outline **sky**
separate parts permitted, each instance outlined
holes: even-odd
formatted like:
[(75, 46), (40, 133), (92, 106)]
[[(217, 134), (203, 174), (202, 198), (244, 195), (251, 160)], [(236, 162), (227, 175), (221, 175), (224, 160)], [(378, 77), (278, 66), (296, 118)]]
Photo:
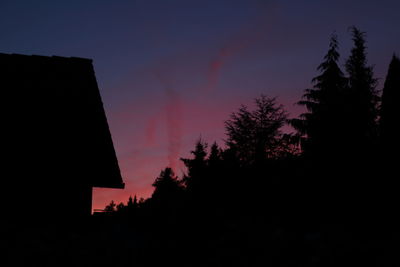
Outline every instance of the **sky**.
[(338, 33), (342, 67), (349, 54), (352, 45), (349, 27), (355, 25), (367, 34), (368, 59), (380, 81), (378, 88), (382, 87), (392, 53), (400, 54), (400, 2), (396, 0), (362, 1), (290, 0), (136, 0), (38, 1), (0, 0), (0, 52), (50, 56), (80, 57), (93, 59), (94, 68), (123, 178), (126, 185), (126, 189), (94, 189), (93, 209), (101, 209), (112, 200), (118, 202), (127, 201), (129, 195), (148, 198), (153, 190), (151, 184), (163, 168), (171, 165), (180, 177), (186, 170), (178, 158), (189, 157), (196, 141), (200, 138), (210, 143), (215, 141), (223, 147), (224, 141), (224, 121), (242, 104), (251, 106), (253, 99), (262, 94), (279, 99), (293, 118), (302, 112), (302, 108), (295, 105), (305, 89), (310, 87), (312, 78), (319, 73), (315, 70), (327, 51), (330, 35), (334, 32)]

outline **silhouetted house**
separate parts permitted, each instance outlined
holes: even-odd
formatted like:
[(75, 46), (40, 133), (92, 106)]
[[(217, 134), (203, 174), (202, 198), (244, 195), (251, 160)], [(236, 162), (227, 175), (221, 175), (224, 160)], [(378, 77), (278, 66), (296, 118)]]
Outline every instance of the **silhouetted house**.
[(13, 54), (0, 54), (1, 129), (2, 139), (0, 150), (2, 154), (1, 177), (2, 214), (9, 214), (9, 217), (30, 215), (34, 218), (72, 218), (89, 215), (91, 211), (93, 187), (124, 188), (108, 125), (91, 60), (80, 58), (29, 56)]

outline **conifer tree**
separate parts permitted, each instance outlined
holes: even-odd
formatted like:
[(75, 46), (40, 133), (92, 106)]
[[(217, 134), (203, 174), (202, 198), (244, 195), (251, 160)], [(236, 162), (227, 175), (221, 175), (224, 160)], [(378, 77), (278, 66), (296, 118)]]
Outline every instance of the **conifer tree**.
[(132, 207), (133, 205), (133, 201), (132, 196), (130, 196), (127, 203), (127, 207)]
[(376, 90), (377, 80), (374, 78), (373, 67), (368, 65), (366, 48), (365, 33), (360, 31), (357, 27), (353, 27), (351, 28), (353, 39), (354, 47), (352, 48), (350, 56), (345, 65), (348, 76), (348, 82), (349, 88), (347, 96), (348, 134), (350, 139), (349, 146), (353, 146), (353, 149), (358, 150), (364, 150), (370, 146), (376, 137), (377, 133), (377, 118), (378, 112), (377, 108), (378, 98)]
[(186, 187), (188, 191), (200, 191), (203, 183), (205, 182), (201, 180), (205, 178), (207, 165), (206, 159), (207, 155), (207, 144), (200, 139), (196, 142), (195, 149), (191, 153), (194, 157), (191, 159), (181, 159), (185, 165), (188, 171), (184, 178), (184, 182)]
[(379, 156), (379, 176), (380, 186), (374, 195), (379, 195), (379, 198), (382, 204), (380, 207), (385, 207), (389, 214), (394, 215), (388, 221), (396, 222), (395, 225), (399, 222), (397, 213), (392, 211), (397, 210), (400, 201), (398, 192), (399, 184), (398, 175), (396, 176), (398, 172), (398, 164), (400, 156), (400, 150), (399, 135), (398, 131), (400, 119), (400, 111), (398, 102), (400, 98), (400, 59), (394, 54), (390, 63), (382, 94), (382, 100), (380, 112), (380, 130), (381, 152)]
[(116, 205), (114, 201), (112, 199), (111, 202), (105, 207), (104, 211), (107, 212), (115, 212), (116, 210)]
[(251, 111), (245, 106), (241, 106), (237, 112), (232, 113), (230, 118), (225, 123), (226, 132), (228, 137), (226, 143), (230, 154), (234, 154), (237, 159), (243, 164), (249, 166), (256, 163), (260, 163), (269, 158), (276, 158), (281, 150), (282, 140), (282, 136), (281, 127), (286, 123), (287, 115), (282, 105), (277, 105), (275, 98), (269, 98), (263, 95), (255, 100), (255, 110)]
[(127, 208), (130, 209), (134, 209), (138, 207), (138, 205), (137, 196), (135, 195), (133, 199), (131, 195), (129, 198), (127, 204)]
[(186, 188), (186, 200), (193, 212), (197, 212), (198, 213), (200, 209), (205, 207), (204, 195), (209, 195), (212, 186), (210, 179), (211, 178), (208, 171), (207, 156), (207, 148), (208, 144), (200, 139), (196, 142), (195, 149), (191, 153), (193, 156), (193, 158), (187, 159), (181, 159), (184, 163), (187, 169), (187, 174), (185, 175), (183, 180)]
[(324, 61), (319, 65), (317, 69), (321, 74), (312, 79), (313, 85), (313, 89), (306, 89), (302, 99), (298, 104), (303, 105), (307, 108), (307, 112), (302, 114), (300, 118), (291, 120), (292, 126), (303, 136), (302, 146), (303, 152), (307, 155), (318, 155), (332, 153), (334, 149), (339, 151), (345, 135), (345, 127), (344, 122), (346, 114), (343, 108), (343, 102), (345, 99), (346, 79), (338, 64), (340, 56), (338, 49), (338, 42), (336, 34), (332, 34), (330, 41), (328, 53), (324, 56)]
[(180, 199), (183, 190), (182, 183), (174, 173), (171, 168), (168, 167), (161, 171), (160, 175), (158, 176), (153, 184), (155, 188), (151, 198), (153, 201), (153, 203), (169, 205), (174, 205), (171, 203), (177, 203)]
[(388, 71), (385, 82), (382, 94), (382, 101), (380, 113), (380, 131), (381, 139), (385, 149), (386, 150), (392, 147), (392, 151), (395, 151), (398, 146), (398, 133), (398, 129), (397, 131), (400, 115), (400, 110), (398, 104), (400, 100), (400, 59), (395, 55), (393, 55)]
[(208, 158), (207, 161), (209, 167), (213, 168), (217, 167), (219, 163), (220, 163), (222, 158), (221, 157), (221, 150), (216, 142), (214, 142), (211, 147), (210, 149), (210, 153)]
[(124, 211), (126, 206), (125, 206), (123, 202), (120, 202), (116, 207), (116, 211), (120, 212)]

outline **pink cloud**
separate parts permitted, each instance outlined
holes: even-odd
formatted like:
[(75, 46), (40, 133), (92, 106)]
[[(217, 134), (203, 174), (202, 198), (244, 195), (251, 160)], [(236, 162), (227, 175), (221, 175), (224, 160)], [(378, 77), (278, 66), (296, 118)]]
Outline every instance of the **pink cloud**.
[[(139, 99), (127, 100), (117, 113), (111, 114), (113, 135), (118, 144), (120, 166), (126, 185), (126, 190), (95, 189), (94, 208), (103, 208), (112, 199), (118, 202), (127, 200), (130, 195), (136, 194), (140, 197), (149, 197), (153, 189), (151, 185), (161, 169), (168, 165), (176, 171), (184, 168), (178, 158), (189, 155), (189, 151), (193, 149), (194, 142), (200, 135), (210, 142), (216, 141), (220, 142), (224, 135), (223, 121), (228, 118), (229, 113), (237, 108), (243, 99), (225, 99), (223, 103), (203, 103), (197, 99), (188, 99), (183, 93), (182, 89), (191, 89), (182, 87), (183, 75), (187, 74), (198, 73), (200, 80), (199, 84), (204, 84), (199, 91), (209, 100), (209, 93), (217, 88), (225, 67), (243, 53), (250, 51), (267, 33), (270, 26), (269, 17), (258, 18), (229, 38), (217, 45), (218, 49), (213, 53), (209, 51), (185, 51), (181, 54), (172, 55), (153, 63), (131, 76), (138, 78), (121, 83), (121, 92), (125, 93), (137, 88), (150, 93), (143, 96)], [(165, 131), (167, 141), (159, 139)], [(207, 62), (205, 66), (201, 64), (195, 64), (200, 61)], [(163, 95), (158, 94), (161, 85)], [(194, 89), (199, 85), (189, 85)], [(134, 147), (135, 153), (129, 153)]]
[(265, 37), (268, 31), (272, 26), (272, 20), (275, 7), (272, 2), (260, 7), (264, 10), (260, 16), (255, 18), (253, 22), (248, 26), (241, 29), (237, 32), (222, 45), (217, 54), (213, 56), (208, 65), (206, 84), (204, 87), (205, 92), (210, 92), (216, 88), (222, 69), (229, 59), (235, 56), (242, 51), (249, 49), (255, 44)]
[(160, 68), (154, 71), (156, 77), (159, 81), (163, 87), (165, 93), (166, 99), (165, 110), (168, 141), (168, 157), (169, 165), (172, 169), (176, 170), (177, 166), (178, 166), (179, 154), (181, 148), (182, 132), (182, 116), (181, 118), (182, 110), (182, 106), (180, 96), (178, 92), (173, 88), (173, 83), (170, 76), (166, 73), (164, 73)]
[(145, 139), (146, 137), (145, 146), (147, 147), (151, 147), (155, 145), (155, 136), (157, 128), (158, 120), (159, 120), (158, 116), (154, 116), (148, 119), (147, 123), (145, 131)]

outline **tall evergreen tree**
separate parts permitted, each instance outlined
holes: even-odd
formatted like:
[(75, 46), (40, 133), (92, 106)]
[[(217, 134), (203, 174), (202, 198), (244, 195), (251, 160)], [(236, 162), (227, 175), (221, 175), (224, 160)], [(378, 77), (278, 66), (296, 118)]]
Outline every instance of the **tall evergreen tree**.
[(287, 115), (282, 105), (277, 105), (275, 98), (269, 98), (263, 95), (255, 100), (255, 110), (249, 111), (247, 107), (243, 106), (236, 112), (232, 113), (230, 119), (225, 122), (225, 128), (228, 137), (226, 143), (229, 150), (233, 152), (242, 164), (247, 165), (251, 165), (258, 162), (261, 162), (268, 158), (274, 158), (278, 157), (281, 150), (282, 140), (283, 135), (281, 131), (282, 126), (286, 123)]
[(128, 209), (131, 210), (136, 209), (138, 206), (137, 196), (135, 195), (133, 199), (131, 195), (129, 198), (127, 204)]
[(398, 130), (397, 131), (400, 114), (400, 110), (398, 106), (398, 102), (400, 99), (400, 59), (395, 55), (393, 55), (388, 71), (385, 82), (382, 94), (382, 100), (380, 118), (380, 133), (382, 142), (384, 146), (385, 150), (389, 150), (396, 151), (398, 147)]
[(297, 103), (304, 106), (308, 109), (306, 113), (301, 114), (300, 118), (291, 120), (292, 126), (303, 136), (302, 146), (303, 152), (307, 155), (318, 155), (336, 152), (340, 152), (345, 135), (345, 127), (343, 124), (346, 114), (343, 108), (344, 95), (347, 81), (338, 64), (340, 56), (338, 49), (338, 42), (336, 34), (332, 34), (330, 41), (328, 53), (324, 56), (324, 61), (319, 65), (317, 69), (321, 74), (312, 79), (313, 89), (306, 89), (303, 99)]
[(207, 160), (208, 166), (211, 168), (216, 168), (220, 164), (222, 159), (221, 156), (222, 151), (221, 150), (216, 142), (214, 142), (211, 147), (210, 150), (209, 156)]
[[(127, 207), (132, 207), (133, 205), (133, 200), (132, 196), (130, 196), (127, 203)], [(136, 195), (135, 196), (136, 198)]]
[(207, 159), (207, 170), (208, 182), (209, 182), (208, 186), (208, 190), (211, 194), (213, 201), (217, 201), (217, 199), (221, 197), (221, 193), (226, 189), (226, 185), (224, 182), (224, 177), (226, 176), (226, 172), (224, 172), (223, 166), (222, 151), (219, 147), (215, 141), (211, 146), (209, 155)]
[(400, 110), (398, 104), (400, 97), (400, 59), (394, 54), (390, 63), (382, 94), (382, 100), (380, 114), (380, 135), (382, 150), (380, 156), (379, 172), (381, 184), (380, 190), (378, 191), (380, 200), (382, 204), (380, 205), (390, 216), (387, 220), (393, 222), (393, 225), (398, 225), (399, 221), (397, 214), (392, 211), (396, 210), (400, 202), (398, 191), (400, 183), (396, 175), (394, 174), (398, 173), (398, 164), (400, 156), (400, 147), (398, 130), (398, 126), (400, 119)]
[(185, 185), (188, 191), (200, 191), (203, 186), (204, 188), (204, 180), (206, 175), (207, 161), (206, 163), (207, 151), (207, 144), (200, 139), (196, 143), (195, 148), (191, 153), (194, 157), (191, 159), (181, 159), (185, 165), (188, 171), (187, 175), (185, 175), (184, 180)]
[(182, 194), (183, 190), (182, 183), (174, 173), (171, 168), (168, 167), (161, 171), (160, 175), (158, 176), (153, 184), (155, 188), (151, 198), (153, 203), (157, 206), (170, 207), (174, 207), (181, 199)]
[(372, 66), (368, 66), (366, 48), (365, 33), (354, 27), (351, 28), (353, 39), (354, 47), (352, 48), (350, 56), (345, 64), (346, 70), (348, 74), (349, 90), (347, 97), (347, 104), (349, 124), (348, 125), (348, 132), (353, 149), (358, 150), (364, 150), (371, 147), (371, 143), (376, 138), (377, 132), (377, 119), (378, 111), (377, 109), (378, 97), (376, 89), (377, 81), (374, 77), (373, 68)]
[(181, 159), (186, 167), (187, 169), (187, 174), (184, 176), (183, 181), (185, 185), (186, 193), (186, 203), (191, 211), (191, 212), (199, 214), (210, 206), (208, 205), (212, 199), (211, 194), (213, 190), (215, 185), (211, 175), (210, 175), (207, 158), (207, 143), (201, 140), (196, 141), (195, 149), (190, 153), (194, 156), (191, 158)]

